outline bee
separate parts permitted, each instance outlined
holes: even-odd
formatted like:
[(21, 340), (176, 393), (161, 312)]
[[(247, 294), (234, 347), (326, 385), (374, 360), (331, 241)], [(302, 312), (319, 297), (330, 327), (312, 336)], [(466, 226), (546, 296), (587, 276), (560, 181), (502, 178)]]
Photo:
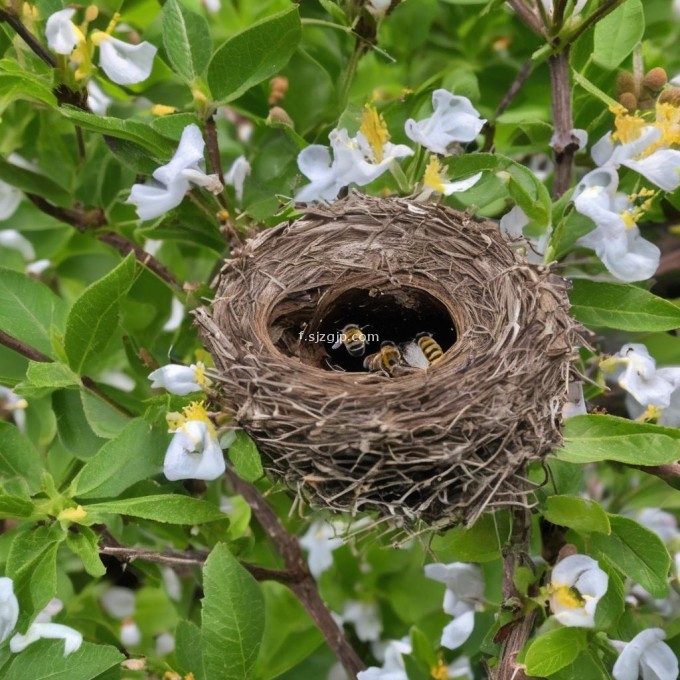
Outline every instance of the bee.
[(395, 369), (401, 361), (401, 353), (396, 344), (390, 341), (386, 341), (382, 343), (379, 351), (366, 357), (363, 363), (364, 368), (370, 371), (381, 371), (391, 376)]
[(343, 344), (349, 354), (354, 357), (359, 357), (364, 355), (366, 350), (366, 337), (360, 327), (355, 324), (347, 324), (341, 330), (337, 340), (332, 346), (332, 349), (337, 349)]
[(416, 336), (416, 342), (428, 361), (429, 365), (434, 365), (443, 359), (443, 351), (441, 347), (432, 337), (430, 333), (421, 333)]

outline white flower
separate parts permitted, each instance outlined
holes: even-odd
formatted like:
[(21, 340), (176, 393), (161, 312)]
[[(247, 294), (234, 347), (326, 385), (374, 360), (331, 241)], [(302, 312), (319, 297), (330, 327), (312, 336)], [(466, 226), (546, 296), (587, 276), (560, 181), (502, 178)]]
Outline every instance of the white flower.
[(111, 81), (121, 85), (126, 85), (139, 83), (147, 79), (152, 71), (154, 58), (158, 49), (150, 43), (145, 41), (135, 45), (123, 42), (99, 31), (96, 35), (98, 39), (100, 53), (99, 58), (99, 64)]
[(58, 598), (52, 598), (44, 608), (37, 615), (34, 620), (34, 623), (50, 623), (53, 617), (63, 610), (63, 602)]
[(14, 229), (10, 229), (0, 231), (0, 246), (16, 250), (20, 252), (24, 259), (30, 261), (35, 259), (35, 252), (31, 242), (26, 239), (21, 233)]
[(18, 189), (0, 180), (0, 222), (9, 219), (15, 212), (21, 201), (22, 196), (22, 192)]
[(73, 50), (76, 46), (79, 40), (76, 28), (71, 20), (76, 11), (72, 8), (68, 8), (56, 12), (50, 15), (46, 23), (45, 34), (50, 49), (60, 55), (70, 55)]
[(465, 656), (461, 656), (446, 668), (449, 680), (474, 680), (474, 675), (469, 658)]
[(382, 667), (370, 667), (365, 670), (358, 673), (357, 680), (408, 680), (403, 659), (403, 654), (411, 654), (412, 648), (409, 637), (405, 637), (400, 640), (394, 640), (390, 641), (385, 649), (385, 653), (384, 662)]
[(17, 634), (12, 637), (10, 641), (10, 649), (14, 654), (22, 651), (31, 644), (41, 639), (60, 639), (64, 641), (64, 657), (78, 650), (82, 644), (83, 638), (81, 633), (70, 627), (61, 624), (49, 623), (32, 623), (25, 635)]
[(225, 183), (230, 186), (234, 187), (237, 201), (241, 203), (243, 196), (244, 185), (246, 177), (250, 175), (251, 171), (251, 166), (244, 156), (239, 156), (233, 163), (225, 177)]
[(445, 175), (443, 166), (436, 155), (432, 155), (426, 168), (423, 179), (423, 190), (416, 199), (418, 201), (424, 201), (430, 198), (433, 193), (439, 193), (443, 195), (448, 196), (454, 193), (460, 193), (469, 189), (479, 182), (482, 176), (482, 171), (465, 179), (452, 182), (448, 181)]
[(368, 11), (372, 14), (377, 17), (381, 17), (385, 15), (391, 4), (391, 0), (368, 0), (368, 2), (365, 6)]
[(209, 13), (217, 13), (221, 8), (221, 0), (202, 0), (204, 6)]
[(154, 170), (152, 184), (133, 184), (128, 202), (137, 206), (137, 213), (142, 220), (149, 220), (159, 217), (180, 204), (192, 184), (205, 188), (214, 193), (220, 193), (223, 188), (216, 175), (208, 175), (200, 169), (199, 164), (203, 161), (204, 141), (197, 125), (191, 124), (184, 129), (177, 149), (171, 160), (165, 165)]
[(25, 431), (25, 427), (26, 417), (24, 411), (28, 406), (27, 400), (16, 395), (13, 391), (6, 387), (0, 385), (0, 410), (8, 411), (12, 412), (15, 423), (20, 431)]
[(163, 327), (163, 330), (168, 332), (176, 330), (180, 326), (185, 314), (184, 304), (174, 296), (171, 305), (171, 312), (169, 317)]
[(641, 525), (657, 534), (664, 543), (669, 543), (679, 535), (677, 520), (674, 515), (656, 508), (645, 508), (638, 513), (637, 520)]
[(461, 646), (470, 636), (474, 627), (474, 614), (478, 604), (483, 597), (484, 587), (484, 581), (480, 569), (477, 565), (459, 562), (454, 562), (447, 565), (439, 563), (427, 564), (424, 569), (426, 577), (445, 584), (446, 588), (443, 606), (444, 611), (455, 618), (442, 631), (441, 645), (449, 649), (455, 649)]
[(678, 659), (670, 647), (663, 641), (667, 635), (661, 628), (650, 628), (636, 635), (630, 642), (610, 641), (621, 653), (613, 668), (612, 673), (614, 680), (637, 680), (640, 676), (645, 680), (677, 680), (679, 672)]
[(141, 643), (142, 637), (141, 631), (133, 619), (127, 619), (123, 621), (120, 632), (120, 642), (126, 647), (133, 647), (137, 646)]
[(48, 269), (52, 264), (49, 259), (41, 259), (30, 263), (26, 265), (26, 273), (38, 276)]
[(350, 623), (354, 626), (358, 639), (362, 641), (374, 641), (379, 640), (383, 628), (378, 607), (375, 603), (354, 600), (350, 600), (345, 603), (341, 617), (342, 623)]
[(563, 420), (579, 415), (586, 415), (587, 413), (583, 390), (583, 383), (579, 381), (571, 381), (568, 386), (567, 400), (562, 408), (562, 416)]
[(628, 197), (622, 193), (617, 193), (618, 176), (614, 168), (604, 167), (592, 171), (583, 178), (574, 192), (573, 199), (576, 211), (592, 220), (596, 226), (594, 230), (578, 239), (577, 244), (594, 250), (610, 273), (621, 281), (628, 282), (640, 281), (650, 278), (658, 267), (661, 252), (654, 244), (642, 238), (635, 222), (635, 213)]
[(101, 603), (106, 612), (115, 619), (125, 619), (133, 616), (136, 610), (136, 597), (134, 592), (128, 588), (113, 586), (106, 591), (100, 598)]
[(6, 640), (14, 629), (18, 620), (19, 610), (18, 601), (13, 590), (13, 580), (8, 577), (0, 577), (0, 644)]
[(226, 468), (224, 457), (212, 424), (203, 420), (188, 420), (177, 430), (167, 450), (164, 461), (164, 476), (171, 481), (186, 479), (213, 480), (221, 477)]
[(87, 103), (91, 111), (96, 114), (101, 116), (105, 116), (109, 106), (113, 100), (113, 99), (104, 92), (94, 80), (90, 80), (87, 84), (88, 99)]
[(345, 527), (336, 522), (332, 524), (323, 520), (316, 520), (310, 526), (303, 536), (299, 540), (301, 547), (308, 551), (308, 563), (311, 574), (317, 579), (333, 565), (332, 552), (344, 544), (343, 538), (337, 534)]
[(176, 602), (180, 602), (182, 595), (182, 587), (181, 582), (176, 572), (170, 567), (161, 567), (161, 573), (165, 589), (170, 599)]
[(173, 652), (176, 644), (174, 636), (167, 632), (159, 634), (156, 638), (156, 656), (165, 656)]
[(549, 587), (551, 607), (556, 619), (564, 626), (592, 628), (595, 624), (594, 618), (598, 602), (607, 591), (609, 577), (599, 566), (597, 561), (585, 555), (576, 554), (568, 556), (562, 560), (554, 567)]
[(198, 362), (189, 366), (184, 366), (176, 364), (169, 364), (155, 370), (148, 376), (152, 383), (151, 388), (163, 388), (172, 394), (181, 396), (185, 396), (193, 392), (202, 391), (212, 383), (205, 374), (205, 367), (202, 362)]
[(499, 225), (501, 233), (505, 234), (510, 240), (515, 241), (522, 239), (525, 245), (525, 256), (528, 262), (532, 264), (541, 264), (544, 260), (544, 256), (552, 230), (550, 225), (540, 237), (536, 238), (530, 238), (525, 236), (523, 230), (526, 225), (530, 222), (529, 218), (520, 206), (516, 205), (509, 211), (501, 217)]
[(434, 90), (432, 97), (433, 109), (433, 115), (418, 122), (412, 119), (407, 120), (405, 126), (406, 136), (433, 152), (445, 155), (449, 154), (449, 147), (456, 142), (468, 143), (475, 139), (487, 121), (480, 118), (478, 112), (466, 97), (457, 96), (443, 89)]

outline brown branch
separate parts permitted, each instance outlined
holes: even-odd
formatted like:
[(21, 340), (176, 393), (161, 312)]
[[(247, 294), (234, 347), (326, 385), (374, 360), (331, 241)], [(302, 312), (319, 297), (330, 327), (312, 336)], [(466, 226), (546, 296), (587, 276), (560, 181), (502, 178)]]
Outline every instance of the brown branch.
[(206, 144), (208, 151), (208, 155), (213, 173), (218, 175), (220, 182), (224, 185), (224, 177), (221, 165), (221, 161), (218, 142), (217, 131), (213, 113), (205, 120), (205, 128)]
[(569, 48), (565, 47), (562, 51), (549, 57), (548, 61), (550, 70), (551, 90), (552, 97), (551, 104), (554, 127), (553, 146), (555, 154), (555, 174), (553, 186), (554, 197), (558, 198), (567, 191), (570, 185), (574, 155), (578, 149), (578, 141), (573, 134), (573, 123), (571, 103), (571, 94), (569, 82)]
[(523, 0), (508, 0), (508, 4), (510, 5), (517, 15), (526, 26), (535, 33), (540, 36), (544, 36), (544, 28), (541, 19), (532, 8), (525, 4)]
[(633, 466), (640, 470), (658, 477), (666, 481), (680, 479), (680, 463), (672, 463), (674, 464), (669, 464), (653, 466)]
[(53, 68), (57, 67), (57, 62), (54, 56), (38, 41), (36, 37), (31, 34), (18, 17), (9, 10), (0, 10), (0, 22), (7, 22), (39, 58), (43, 60), (47, 65)]
[(115, 248), (121, 255), (125, 256), (132, 252), (140, 263), (177, 291), (183, 292), (181, 284), (169, 270), (140, 246), (114, 231), (100, 229), (108, 224), (103, 210), (99, 209), (84, 211), (59, 207), (52, 204), (40, 196), (28, 193), (27, 197), (38, 209), (56, 219), (72, 226), (82, 233), (91, 233), (99, 240)]
[(291, 590), (298, 598), (350, 676), (354, 678), (365, 666), (346, 638), (342, 630), (333, 618), (330, 611), (322, 599), (302, 553), (297, 538), (288, 533), (273, 510), (267, 503), (256, 487), (240, 479), (236, 473), (228, 469), (226, 474), (235, 491), (247, 501), (259, 523), (277, 548), (288, 571), (296, 576), (295, 581), (288, 583)]

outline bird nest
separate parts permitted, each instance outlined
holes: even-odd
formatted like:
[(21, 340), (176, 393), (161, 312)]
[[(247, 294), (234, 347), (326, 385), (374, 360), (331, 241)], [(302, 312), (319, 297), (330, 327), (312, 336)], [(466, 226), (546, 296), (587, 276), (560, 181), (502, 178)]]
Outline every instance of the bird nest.
[[(255, 440), (270, 472), (313, 505), (341, 511), (377, 510), (381, 515), (423, 520), (437, 526), (473, 520), (486, 508), (520, 504), (529, 487), (524, 475), (527, 462), (541, 459), (561, 441), (560, 426), (574, 354), (581, 341), (576, 323), (568, 316), (567, 283), (544, 268), (531, 266), (506, 243), (495, 223), (478, 221), (453, 209), (396, 198), (380, 199), (356, 194), (327, 206), (309, 207), (301, 218), (256, 235), (221, 270), (212, 309), (198, 309), (197, 318), (205, 344), (214, 358), (222, 408)], [(366, 371), (364, 361), (333, 340), (348, 323), (364, 329), (367, 355), (388, 340), (402, 347), (422, 332), (429, 333), (445, 352), (440, 361), (425, 368), (399, 364), (393, 371)]]

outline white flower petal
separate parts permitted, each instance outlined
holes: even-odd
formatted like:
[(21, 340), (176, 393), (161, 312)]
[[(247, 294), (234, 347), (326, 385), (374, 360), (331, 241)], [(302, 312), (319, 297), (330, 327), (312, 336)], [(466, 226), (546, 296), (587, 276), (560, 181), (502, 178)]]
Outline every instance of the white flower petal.
[(182, 591), (182, 586), (178, 574), (170, 567), (161, 567), (161, 573), (165, 589), (170, 599), (176, 602), (181, 601)]
[(60, 639), (64, 641), (64, 656), (67, 656), (79, 649), (83, 641), (82, 634), (72, 628), (61, 624), (49, 623), (33, 623), (29, 628), (25, 635), (17, 634), (12, 637), (10, 641), (10, 649), (14, 654), (22, 651), (31, 644), (41, 639)]
[(246, 177), (250, 175), (251, 171), (251, 166), (244, 156), (239, 156), (233, 163), (230, 168), (225, 177), (225, 182), (226, 184), (234, 187), (237, 201), (241, 203), (243, 196), (244, 185)]
[(563, 420), (579, 415), (586, 415), (587, 411), (583, 391), (583, 383), (579, 381), (573, 381), (569, 383), (568, 392), (568, 397), (562, 409), (562, 416)]
[(456, 649), (463, 645), (471, 635), (474, 628), (474, 611), (469, 611), (457, 617), (450, 622), (443, 630), (440, 644), (444, 647), (451, 650)]
[(96, 114), (102, 116), (106, 115), (109, 105), (112, 103), (113, 99), (107, 95), (105, 93), (94, 80), (90, 80), (87, 84), (88, 98), (87, 103), (91, 111)]
[(199, 163), (204, 160), (204, 153), (205, 143), (200, 128), (194, 124), (190, 124), (184, 128), (177, 148), (170, 161), (166, 164), (156, 169), (153, 174), (154, 179), (163, 184), (168, 185), (175, 181), (182, 171), (186, 169), (199, 169)]
[(604, 166), (611, 158), (614, 152), (615, 145), (611, 139), (611, 132), (607, 132), (598, 142), (595, 143), (591, 149), (591, 157), (597, 166)]
[(444, 195), (448, 196), (454, 193), (458, 193), (463, 192), (469, 189), (479, 182), (482, 177), (482, 171), (470, 177), (465, 179), (452, 182), (446, 182), (443, 184), (444, 188)]
[(215, 435), (208, 423), (201, 421), (187, 421), (174, 435), (166, 452), (163, 471), (168, 480), (173, 481), (188, 479), (215, 480), (224, 473), (226, 466), (223, 454)]
[(136, 597), (134, 592), (128, 588), (113, 586), (106, 591), (100, 598), (101, 603), (106, 612), (115, 619), (124, 619), (133, 616), (136, 610)]
[(317, 579), (334, 564), (332, 555), (333, 551), (343, 545), (343, 539), (337, 535), (337, 525), (331, 524), (322, 520), (317, 520), (311, 524), (307, 531), (299, 540), (301, 547), (308, 551), (308, 564), (311, 574)]
[(51, 622), (52, 618), (63, 610), (63, 602), (58, 598), (52, 598), (44, 608), (36, 616), (33, 623), (47, 623)]
[(145, 221), (157, 218), (180, 205), (186, 193), (190, 188), (189, 182), (185, 178), (179, 177), (168, 186), (164, 186), (158, 183), (138, 184), (133, 185), (127, 202), (137, 206), (137, 213), (140, 219)]
[(115, 83), (122, 85), (126, 85), (139, 83), (148, 78), (153, 67), (153, 61), (158, 49), (153, 45), (145, 41), (135, 46), (112, 37), (108, 37), (101, 42), (99, 46), (100, 51), (99, 64), (109, 78)]
[(68, 8), (56, 12), (50, 15), (46, 23), (45, 34), (49, 48), (58, 54), (65, 55), (69, 55), (77, 45), (78, 41), (78, 37), (74, 25), (71, 20), (76, 11), (72, 8)]
[(185, 309), (183, 303), (175, 297), (173, 297), (171, 305), (171, 312), (169, 317), (163, 327), (163, 331), (170, 332), (176, 330), (180, 326), (185, 314)]
[(20, 203), (22, 198), (22, 192), (18, 189), (0, 180), (0, 222), (9, 219), (14, 214)]
[(524, 236), (523, 229), (529, 222), (529, 218), (519, 205), (515, 205), (512, 209), (502, 216), (500, 220), (500, 229), (509, 239), (516, 239)]
[(378, 641), (383, 628), (379, 610), (377, 606), (374, 602), (367, 602), (350, 600), (345, 603), (341, 617), (342, 623), (350, 623), (354, 626), (358, 639), (362, 641)]
[(8, 577), (0, 577), (0, 644), (6, 640), (14, 629), (18, 620), (19, 610), (18, 601), (13, 590), (13, 580)]
[(0, 231), (0, 247), (10, 248), (19, 251), (24, 258), (26, 260), (30, 261), (35, 259), (35, 251), (32, 244), (20, 233), (14, 229)]
[(136, 647), (141, 643), (142, 639), (141, 631), (135, 622), (131, 620), (128, 620), (123, 622), (120, 633), (120, 642), (126, 647)]
[(197, 381), (200, 370), (196, 365), (185, 366), (174, 364), (168, 364), (152, 372), (148, 377), (152, 382), (151, 388), (163, 388), (175, 395), (184, 396), (193, 392), (203, 391), (203, 387)]
[(208, 12), (213, 14), (218, 12), (221, 8), (221, 0), (202, 0), (204, 6)]
[(156, 652), (157, 656), (165, 656), (172, 653), (174, 651), (176, 644), (174, 636), (166, 632), (159, 634), (156, 638)]
[[(665, 632), (659, 628), (650, 628), (638, 634), (630, 642), (626, 643), (613, 668), (612, 673), (614, 680), (637, 680), (640, 674), (646, 680), (676, 680), (678, 676), (678, 662), (677, 658), (668, 645), (662, 641), (666, 638)], [(615, 645), (620, 647), (620, 643)]]
[(645, 508), (639, 512), (636, 518), (641, 525), (657, 534), (664, 543), (668, 543), (674, 539), (679, 533), (677, 520), (675, 516), (658, 508)]
[(638, 160), (632, 159), (623, 161), (622, 164), (638, 173), (657, 186), (662, 189), (669, 192), (674, 191), (680, 184), (680, 151), (672, 149), (659, 149), (648, 156)]

